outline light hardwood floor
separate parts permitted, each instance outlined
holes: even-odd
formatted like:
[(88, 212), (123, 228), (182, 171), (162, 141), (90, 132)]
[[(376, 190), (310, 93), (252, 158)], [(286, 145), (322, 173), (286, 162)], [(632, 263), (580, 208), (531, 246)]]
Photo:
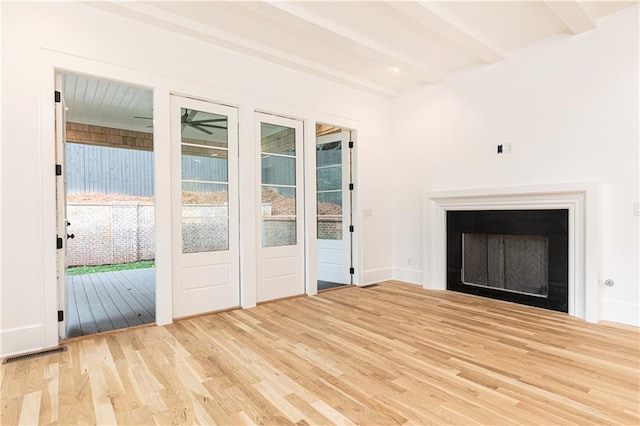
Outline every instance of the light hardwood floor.
[(563, 314), (448, 292), (427, 291), (394, 281), (368, 288), (349, 287), (319, 295), (268, 303), (249, 310), (237, 310), (179, 321), (170, 326), (139, 328), (72, 342), (63, 353), (1, 366), (1, 424), (154, 424), (406, 424), (639, 424), (639, 330), (633, 327), (589, 324)]

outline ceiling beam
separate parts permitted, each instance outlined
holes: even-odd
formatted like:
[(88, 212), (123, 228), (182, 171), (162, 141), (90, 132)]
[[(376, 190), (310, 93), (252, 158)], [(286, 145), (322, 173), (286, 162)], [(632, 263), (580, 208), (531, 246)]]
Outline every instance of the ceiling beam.
[(254, 57), (260, 57), (269, 61), (330, 80), (354, 87), (387, 97), (397, 97), (400, 93), (395, 89), (322, 64), (263, 44), (243, 37), (184, 17), (180, 15), (162, 10), (151, 5), (136, 1), (126, 2), (104, 2), (82, 1), (83, 4), (143, 22), (196, 39)]
[(402, 2), (389, 1), (388, 5), (420, 24), (470, 53), (481, 58), (488, 63), (492, 64), (504, 60), (506, 56), (505, 50), (493, 42), (487, 37), (456, 17), (446, 11), (441, 7), (431, 2), (421, 1)]
[(575, 35), (595, 28), (596, 24), (586, 13), (577, 0), (568, 0), (566, 1), (545, 1), (545, 3), (549, 8)]
[(370, 38), (330, 20), (317, 15), (291, 2), (280, 1), (276, 0), (267, 0), (266, 3), (280, 10), (350, 41), (365, 49), (385, 58), (389, 62), (389, 66), (395, 66), (412, 75), (428, 83), (436, 83), (444, 80), (444, 74), (433, 67), (421, 62), (390, 47), (376, 40)]

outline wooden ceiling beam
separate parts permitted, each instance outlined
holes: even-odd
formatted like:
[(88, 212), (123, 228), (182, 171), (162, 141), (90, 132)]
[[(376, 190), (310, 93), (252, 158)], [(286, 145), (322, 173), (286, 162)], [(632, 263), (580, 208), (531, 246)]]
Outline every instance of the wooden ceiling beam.
[(166, 11), (145, 3), (132, 1), (115, 3), (111, 2), (82, 2), (93, 7), (143, 22), (151, 22), (158, 27), (179, 33), (194, 39), (211, 43), (242, 53), (261, 58), (324, 78), (341, 83), (387, 97), (399, 97), (399, 91), (393, 88), (323, 64), (261, 43), (257, 41), (210, 26), (171, 12)]
[(399, 2), (389, 1), (388, 5), (430, 30), (436, 33), (470, 53), (481, 58), (486, 62), (492, 64), (503, 60), (507, 57), (505, 50), (497, 45), (486, 36), (480, 33), (472, 27), (446, 11), (441, 7), (431, 2), (422, 1), (408, 2), (403, 1)]
[(390, 65), (396, 66), (425, 82), (432, 83), (440, 82), (444, 80), (444, 73), (434, 68), (388, 46), (378, 40), (373, 39), (341, 25), (335, 22), (315, 14), (294, 3), (274, 0), (267, 0), (266, 3), (280, 10), (350, 41), (367, 50), (379, 56), (386, 58)]
[(596, 22), (589, 17), (578, 1), (574, 0), (568, 0), (566, 1), (545, 1), (545, 3), (554, 14), (570, 29), (573, 34), (577, 34), (596, 28)]

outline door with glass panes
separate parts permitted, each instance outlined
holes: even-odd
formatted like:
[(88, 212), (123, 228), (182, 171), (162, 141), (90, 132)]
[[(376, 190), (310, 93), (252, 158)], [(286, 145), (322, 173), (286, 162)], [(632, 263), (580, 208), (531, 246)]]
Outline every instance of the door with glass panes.
[(350, 249), (351, 239), (349, 231), (351, 204), (349, 186), (350, 179), (349, 142), (349, 132), (342, 132), (316, 137), (317, 215), (317, 280), (340, 284), (351, 284), (351, 253)]
[(179, 160), (173, 162), (173, 247), (173, 311), (176, 318), (240, 306), (239, 269), (238, 191), (238, 140), (237, 109), (229, 107), (172, 95), (171, 103), (172, 158)]
[(305, 293), (304, 276), (304, 224), (303, 139), (303, 126), (301, 121), (259, 113), (256, 116), (256, 128), (257, 142), (260, 151), (259, 174), (259, 190), (261, 202), (257, 209), (260, 217), (258, 233), (257, 302), (277, 299)]

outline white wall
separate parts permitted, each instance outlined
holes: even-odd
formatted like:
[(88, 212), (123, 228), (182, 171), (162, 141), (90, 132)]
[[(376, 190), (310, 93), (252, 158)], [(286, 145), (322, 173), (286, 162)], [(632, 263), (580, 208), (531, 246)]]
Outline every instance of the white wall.
[[(40, 92), (54, 79), (43, 63), (59, 57), (77, 58), (79, 64), (91, 63), (91, 70), (132, 70), (129, 74), (148, 76), (147, 84), (152, 87), (159, 81), (166, 89), (197, 96), (194, 88), (200, 88), (206, 98), (238, 105), (241, 109), (241, 120), (252, 116), (245, 114), (248, 107), (291, 115), (298, 118), (358, 128), (358, 175), (359, 217), (362, 208), (373, 209), (373, 216), (360, 221), (363, 283), (391, 277), (391, 207), (381, 194), (390, 194), (390, 173), (387, 156), (389, 135), (388, 118), (390, 102), (385, 99), (241, 55), (103, 12), (86, 5), (66, 2), (44, 3), (2, 3), (2, 152), (0, 201), (3, 205), (1, 223), (1, 274), (0, 355), (37, 349), (51, 344), (50, 317), (51, 297), (55, 297), (55, 275), (51, 273), (51, 260), (55, 258), (54, 235), (43, 237), (43, 232), (51, 229), (55, 213), (52, 197), (53, 167), (41, 167), (41, 159), (49, 159), (54, 149), (47, 120), (49, 104), (53, 108), (52, 98)], [(154, 103), (158, 115), (168, 111), (164, 104), (169, 98)], [(168, 124), (159, 123), (153, 130), (168, 129)], [(157, 149), (167, 148), (157, 139)]]
[[(422, 195), (428, 191), (590, 181), (603, 182), (603, 228), (602, 279), (612, 278), (615, 286), (602, 288), (600, 319), (639, 325), (639, 272), (640, 218), (633, 215), (633, 203), (640, 200), (639, 149), (639, 78), (638, 7), (633, 7), (601, 20), (597, 29), (576, 36), (559, 35), (510, 53), (504, 62), (458, 74), (440, 85), (412, 90), (393, 101), (395, 151), (393, 217), (393, 254), (394, 278), (422, 283), (422, 254), (421, 205)], [(496, 155), (496, 145), (512, 143), (514, 153)]]

